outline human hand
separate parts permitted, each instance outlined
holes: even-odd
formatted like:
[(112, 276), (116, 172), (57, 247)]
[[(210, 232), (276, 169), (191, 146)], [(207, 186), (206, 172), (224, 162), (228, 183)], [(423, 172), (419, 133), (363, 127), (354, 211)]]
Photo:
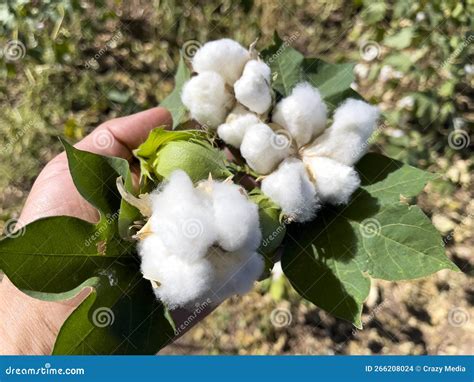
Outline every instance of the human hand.
[[(50, 354), (59, 330), (66, 319), (90, 292), (87, 288), (71, 300), (59, 302), (47, 302), (34, 299), (22, 293), (5, 276), (0, 285), (0, 354)], [(99, 218), (98, 211), (79, 194), (70, 175), (66, 156), (63, 152), (50, 161), (41, 172), (33, 185), (18, 222), (22, 226), (40, 218), (62, 215), (72, 216), (95, 223)], [(74, 146), (80, 149), (103, 155), (121, 157), (128, 160), (132, 159), (132, 150), (144, 141), (152, 129), (161, 125), (171, 126), (172, 120), (170, 113), (164, 108), (158, 107), (132, 115), (107, 121)], [(137, 179), (138, 169), (132, 166), (132, 172)]]

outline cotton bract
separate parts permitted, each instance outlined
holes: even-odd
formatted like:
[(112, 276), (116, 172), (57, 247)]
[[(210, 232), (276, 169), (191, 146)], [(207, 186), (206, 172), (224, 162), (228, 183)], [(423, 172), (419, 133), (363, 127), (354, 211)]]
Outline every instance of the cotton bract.
[(272, 120), (283, 127), (288, 130), (299, 147), (308, 143), (317, 135), (323, 131), (326, 125), (326, 107), (320, 95), (319, 91), (308, 83), (300, 83), (294, 88), (289, 96), (281, 100), (276, 106), (272, 116)]
[(211, 128), (215, 128), (224, 121), (233, 103), (233, 98), (225, 86), (225, 82), (221, 75), (215, 72), (209, 71), (202, 72), (198, 75), (190, 79), (183, 87), (181, 98), (183, 103), (189, 110), (192, 118), (202, 124)]
[(244, 191), (238, 186), (231, 183), (211, 180), (202, 182), (194, 187), (189, 177), (182, 171), (176, 170), (166, 184), (151, 194), (152, 214), (148, 223), (140, 233), (142, 237), (138, 247), (142, 262), (141, 267), (143, 275), (154, 283), (156, 296), (171, 308), (190, 306), (209, 297), (213, 302), (218, 303), (231, 295), (248, 291), (263, 271), (264, 260), (257, 252), (261, 239), (258, 210), (257, 206), (250, 201)]
[(238, 102), (245, 106), (252, 111), (259, 114), (263, 114), (270, 108), (272, 101), (270, 86), (270, 81), (271, 71), (268, 65), (261, 61), (255, 60), (251, 60), (246, 64), (241, 78), (235, 82), (234, 86), (235, 96)]
[(274, 170), (279, 163), (290, 154), (290, 143), (286, 137), (287, 136), (276, 134), (267, 124), (259, 123), (248, 128), (244, 136), (240, 149), (243, 156), (250, 167), (260, 174), (267, 174)]
[(245, 63), (250, 59), (250, 55), (248, 51), (235, 41), (230, 39), (219, 39), (221, 40), (212, 41), (205, 44), (195, 53), (192, 61), (192, 65), (195, 72), (200, 73), (208, 71), (212, 71), (220, 74), (229, 85), (233, 85), (236, 80), (241, 76)]
[(333, 124), (320, 136), (315, 140), (307, 150), (311, 155), (331, 158), (337, 161), (350, 166), (357, 162), (365, 153), (368, 148), (368, 140), (375, 129), (377, 121), (380, 113), (378, 108), (359, 100), (352, 99), (348, 99), (339, 107), (335, 111)]
[(310, 180), (307, 173), (303, 162), (295, 158), (288, 158), (281, 163), (278, 169), (263, 179), (261, 186), (262, 191), (281, 207), (282, 211), (294, 221), (301, 222), (309, 221), (314, 217), (319, 206), (319, 200), (317, 196), (315, 187)]

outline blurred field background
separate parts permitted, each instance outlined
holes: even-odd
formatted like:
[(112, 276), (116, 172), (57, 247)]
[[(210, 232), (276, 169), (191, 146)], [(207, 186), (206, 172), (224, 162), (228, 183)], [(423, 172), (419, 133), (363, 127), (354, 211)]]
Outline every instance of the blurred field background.
[[(61, 150), (58, 135), (75, 142), (103, 121), (154, 106), (173, 89), (173, 76), (181, 48), (189, 40), (205, 41), (229, 36), (247, 46), (259, 36), (258, 49), (270, 43), (274, 30), (306, 55), (320, 56), (332, 62), (354, 61), (357, 79), (353, 87), (371, 102), (381, 104), (386, 120), (373, 149), (440, 174), (439, 180), (431, 183), (418, 201), (443, 235), (448, 254), (461, 269), (463, 273), (441, 272), (432, 277), (409, 283), (375, 282), (363, 315), (364, 329), (360, 331), (299, 299), (282, 278), (265, 282), (245, 297), (231, 299), (176, 343), (162, 351), (169, 354), (470, 354), (474, 345), (473, 227), (474, 223), (472, 138), (474, 66), (473, 1), (326, 1), (155, 1), (12, 0), (0, 3), (0, 224), (5, 225), (17, 217), (33, 181), (44, 164)], [(286, 325), (275, 325), (275, 314), (286, 313)]]

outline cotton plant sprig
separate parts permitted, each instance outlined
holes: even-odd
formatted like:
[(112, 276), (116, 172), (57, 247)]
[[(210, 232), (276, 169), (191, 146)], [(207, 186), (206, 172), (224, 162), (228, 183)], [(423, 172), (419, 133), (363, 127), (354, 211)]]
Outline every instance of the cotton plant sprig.
[(346, 204), (352, 194), (360, 185), (358, 174), (352, 167), (365, 153), (368, 147), (367, 142), (375, 129), (379, 115), (378, 108), (361, 101), (349, 98), (336, 109), (332, 125), (327, 128), (327, 108), (318, 89), (307, 82), (297, 83), (288, 96), (280, 100), (272, 110), (271, 69), (266, 63), (259, 59), (255, 50), (248, 51), (235, 41), (226, 39), (206, 43), (196, 53), (192, 61), (192, 67), (197, 74), (184, 85), (182, 93), (183, 104), (189, 109), (191, 117), (211, 129), (217, 129), (218, 136), (226, 143), (239, 149), (247, 164), (258, 173), (263, 175), (261, 187), (263, 192), (281, 207), (282, 211), (296, 222), (305, 222), (313, 219), (321, 203)]
[(283, 274), (302, 297), (360, 328), (363, 303), (369, 294), (371, 279), (406, 280), (427, 276), (441, 269), (458, 269), (445, 255), (441, 237), (421, 210), (410, 203), (434, 175), (378, 154), (366, 154), (369, 140), (379, 120), (379, 109), (365, 102), (350, 87), (354, 79), (351, 64), (334, 64), (304, 56), (276, 36), (273, 44), (259, 52), (254, 43), (247, 49), (234, 40), (224, 39), (205, 43), (188, 63), (180, 58), (174, 91), (161, 103), (173, 113), (174, 131), (156, 128), (134, 153), (140, 164), (140, 189), (134, 189), (128, 161), (80, 151), (65, 143), (71, 175), (81, 195), (100, 211), (101, 219), (95, 224), (69, 217), (51, 217), (26, 225), (22, 236), (0, 240), (0, 267), (19, 288), (26, 289), (31, 296), (48, 300), (66, 299), (86, 287), (94, 290), (64, 323), (56, 342), (54, 354), (154, 354), (179, 334), (171, 316), (177, 307), (189, 311), (190, 316), (211, 302), (214, 307), (225, 299), (248, 292), (258, 281), (267, 277), (279, 258)]

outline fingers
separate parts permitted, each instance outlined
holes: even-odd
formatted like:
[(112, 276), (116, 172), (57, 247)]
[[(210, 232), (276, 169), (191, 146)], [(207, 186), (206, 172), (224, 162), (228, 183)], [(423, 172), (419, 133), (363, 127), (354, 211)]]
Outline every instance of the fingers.
[(132, 156), (132, 150), (138, 147), (141, 143), (145, 141), (149, 133), (153, 128), (161, 126), (171, 127), (172, 123), (172, 117), (167, 109), (160, 107), (156, 107), (151, 109), (128, 116), (119, 118), (106, 122), (98, 127), (89, 135), (75, 145), (79, 149), (96, 153), (101, 155), (114, 156), (130, 159)]

